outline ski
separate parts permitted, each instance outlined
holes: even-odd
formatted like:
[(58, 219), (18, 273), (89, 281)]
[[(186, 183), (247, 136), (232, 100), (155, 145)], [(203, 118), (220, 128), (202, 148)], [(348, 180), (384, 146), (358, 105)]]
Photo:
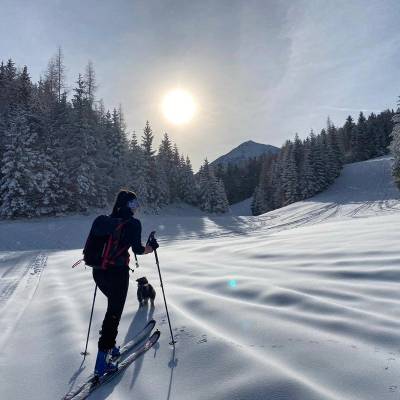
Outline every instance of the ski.
[(120, 348), (120, 355), (118, 358), (118, 360), (122, 358), (124, 354), (128, 352), (134, 347), (138, 344), (144, 339), (149, 336), (151, 332), (154, 328), (156, 324), (156, 321), (152, 319), (146, 325), (134, 338), (125, 344)]
[[(129, 341), (120, 348), (120, 356), (114, 362), (122, 359), (124, 355), (150, 335), (156, 324), (156, 321), (152, 318), (145, 326), (133, 339)], [(82, 384), (79, 388), (73, 391), (68, 393), (62, 400), (69, 400), (75, 398), (76, 395), (81, 392), (88, 383), (92, 382), (95, 377), (92, 373), (89, 377), (86, 382)]]
[(107, 373), (100, 377), (93, 377), (76, 392), (71, 396), (64, 398), (71, 400), (83, 400), (87, 398), (90, 394), (101, 386), (108, 383), (117, 376), (123, 371), (133, 362), (139, 357), (151, 348), (158, 340), (160, 336), (160, 331), (156, 330), (146, 342), (142, 345), (134, 352), (129, 355), (118, 365), (118, 369), (114, 372)]

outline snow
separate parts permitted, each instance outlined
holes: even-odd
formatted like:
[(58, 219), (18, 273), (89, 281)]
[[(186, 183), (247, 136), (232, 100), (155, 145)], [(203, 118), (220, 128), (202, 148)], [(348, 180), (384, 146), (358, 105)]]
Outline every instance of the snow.
[[(91, 399), (196, 400), (249, 400), (394, 399), (399, 396), (400, 316), (399, 280), (400, 200), (390, 174), (391, 159), (381, 158), (346, 166), (341, 176), (329, 190), (311, 199), (256, 217), (231, 215), (218, 217), (204, 214), (193, 215), (190, 208), (178, 207), (161, 216), (141, 216), (145, 237), (150, 230), (157, 229), (160, 240), (159, 258), (172, 323), (177, 342), (175, 354), (169, 344), (169, 332), (154, 260), (152, 254), (139, 257), (140, 266), (131, 280), (145, 275), (157, 290), (156, 309), (138, 309), (135, 282), (131, 285), (119, 331), (119, 340), (123, 342), (133, 337), (149, 318), (155, 318), (161, 333), (159, 344), (112, 382), (93, 394)], [(72, 271), (71, 266), (80, 257), (82, 246), (93, 216), (75, 216), (0, 223), (0, 323), (2, 330), (0, 349), (0, 384), (3, 399), (59, 399), (93, 371), (97, 337), (105, 309), (105, 299), (100, 293), (97, 297), (89, 346), (90, 355), (83, 364), (80, 354), (84, 347), (94, 287), (90, 270), (79, 267)]]
[(234, 215), (243, 216), (250, 216), (252, 215), (251, 206), (253, 200), (253, 196), (249, 198), (244, 200), (240, 202), (234, 204), (230, 206), (231, 213)]

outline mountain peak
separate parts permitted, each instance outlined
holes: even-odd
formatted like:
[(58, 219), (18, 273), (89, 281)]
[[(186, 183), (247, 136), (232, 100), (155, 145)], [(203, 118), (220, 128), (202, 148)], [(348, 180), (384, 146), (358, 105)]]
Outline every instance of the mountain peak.
[(255, 142), (253, 140), (249, 140), (242, 143), (238, 146), (233, 149), (229, 152), (213, 161), (210, 165), (225, 164), (231, 163), (233, 164), (237, 164), (251, 158), (256, 158), (261, 156), (265, 154), (277, 154), (280, 149), (274, 146)]

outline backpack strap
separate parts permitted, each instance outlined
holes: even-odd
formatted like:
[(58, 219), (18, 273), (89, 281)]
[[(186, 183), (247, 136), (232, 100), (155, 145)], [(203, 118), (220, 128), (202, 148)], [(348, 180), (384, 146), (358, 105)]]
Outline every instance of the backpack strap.
[(117, 258), (129, 249), (129, 245), (122, 248), (113, 255), (110, 254), (113, 248), (113, 245), (120, 240), (122, 232), (123, 227), (126, 225), (127, 221), (125, 221), (118, 224), (114, 231), (110, 236), (105, 247), (102, 257), (102, 262), (101, 267), (104, 271), (108, 265), (115, 265), (115, 259)]

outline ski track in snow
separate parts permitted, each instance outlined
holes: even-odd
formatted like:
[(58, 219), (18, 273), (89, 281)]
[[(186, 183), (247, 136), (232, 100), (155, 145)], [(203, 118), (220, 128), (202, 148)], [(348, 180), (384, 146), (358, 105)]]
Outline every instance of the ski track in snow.
[[(400, 395), (400, 249), (400, 196), (392, 181), (390, 159), (386, 157), (346, 166), (340, 178), (326, 191), (309, 200), (293, 204), (258, 217), (231, 216), (227, 217), (204, 216), (143, 216), (142, 221), (145, 233), (156, 227), (161, 243), (159, 257), (172, 322), (177, 343), (175, 353), (168, 345), (170, 337), (153, 255), (139, 257), (140, 266), (133, 276), (119, 331), (119, 341), (126, 342), (151, 318), (155, 318), (162, 333), (160, 343), (115, 380), (92, 395), (90, 399), (195, 400), (375, 400), (398, 399)], [(93, 217), (75, 216), (41, 221), (1, 223), (11, 233), (7, 236), (0, 231), (0, 325), (12, 320), (2, 346), (0, 384), (5, 399), (58, 399), (93, 372), (97, 334), (107, 302), (100, 293), (97, 297), (89, 346), (90, 355), (83, 364), (79, 353), (83, 350), (94, 287), (89, 268), (69, 268), (81, 255), (81, 248)], [(155, 309), (137, 307), (135, 278), (145, 275), (157, 290)]]
[(47, 256), (41, 253), (35, 254), (29, 253), (19, 253), (3, 254), (0, 259), (1, 266), (6, 265), (0, 269), (1, 274), (0, 281), (0, 312), (2, 325), (2, 329), (0, 335), (0, 348), (6, 346), (10, 335), (15, 328), (24, 311), (33, 297), (39, 283), (42, 271), (47, 263)]

